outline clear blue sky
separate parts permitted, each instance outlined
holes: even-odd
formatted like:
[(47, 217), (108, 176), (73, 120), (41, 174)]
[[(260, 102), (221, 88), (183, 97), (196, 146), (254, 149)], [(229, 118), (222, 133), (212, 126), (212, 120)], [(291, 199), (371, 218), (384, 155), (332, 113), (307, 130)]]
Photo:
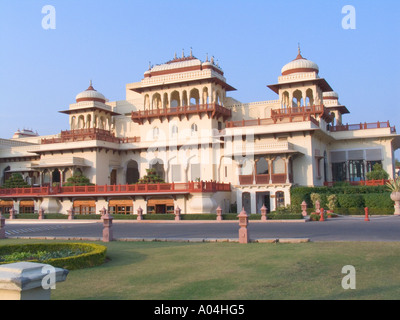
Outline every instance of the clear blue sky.
[[(17, 129), (30, 128), (42, 135), (54, 134), (68, 128), (68, 116), (58, 113), (73, 103), (76, 95), (87, 88), (91, 78), (95, 88), (112, 101), (125, 99), (125, 84), (141, 80), (150, 63), (161, 64), (173, 58), (175, 51), (179, 56), (184, 48), (186, 55), (193, 47), (193, 54), (202, 60), (213, 55), (223, 69), (228, 82), (238, 90), (230, 96), (243, 102), (276, 99), (276, 95), (265, 86), (276, 83), (282, 67), (296, 57), (299, 42), (304, 57), (318, 63), (321, 74), (340, 95), (340, 100), (351, 112), (343, 121), (349, 123), (389, 121), (400, 130), (398, 93), (400, 88), (400, 41), (400, 2), (395, 0), (302, 0), (242, 0), (155, 0), (151, 1), (121, 0), (108, 1), (78, 0), (0, 0), (0, 73), (1, 113), (0, 138), (10, 138)], [(350, 4), (356, 8), (356, 30), (342, 29), (342, 7)], [(47, 4), (56, 8), (56, 30), (42, 29), (42, 8)]]

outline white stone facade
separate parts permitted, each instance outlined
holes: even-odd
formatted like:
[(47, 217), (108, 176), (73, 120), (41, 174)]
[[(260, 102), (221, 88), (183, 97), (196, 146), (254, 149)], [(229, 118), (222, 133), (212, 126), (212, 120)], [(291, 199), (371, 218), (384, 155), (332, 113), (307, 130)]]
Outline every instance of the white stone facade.
[[(394, 128), (387, 122), (349, 126), (344, 125), (343, 117), (350, 111), (339, 103), (339, 97), (325, 79), (319, 77), (319, 68), (315, 63), (303, 58), (299, 52), (297, 58), (284, 67), (277, 83), (269, 86), (277, 95), (276, 100), (244, 103), (229, 97), (229, 91), (237, 90), (228, 84), (221, 68), (212, 60), (203, 62), (192, 55), (175, 59), (148, 69), (140, 82), (127, 84), (125, 101), (109, 101), (90, 84), (89, 88), (76, 96), (76, 101), (61, 113), (69, 115), (70, 130), (45, 137), (36, 135), (19, 133), (12, 140), (0, 139), (0, 179), (2, 183), (13, 173), (21, 173), (25, 180), (35, 188), (29, 195), (20, 191), (0, 192), (0, 210), (5, 210), (11, 206), (19, 212), (36, 211), (41, 207), (50, 212), (66, 214), (71, 207), (83, 214), (97, 214), (105, 206), (115, 213), (135, 214), (140, 206), (144, 213), (171, 213), (178, 205), (184, 213), (214, 213), (219, 205), (225, 212), (240, 211), (243, 206), (249, 213), (259, 213), (263, 204), (272, 212), (279, 206), (290, 204), (290, 189), (294, 186), (321, 186), (330, 182), (345, 180), (355, 182), (361, 181), (374, 163), (379, 162), (392, 178), (394, 173), (394, 151), (400, 146), (400, 140)], [(166, 184), (154, 189), (129, 189), (123, 186), (136, 184), (149, 168), (154, 168)], [(81, 190), (68, 188), (63, 185), (75, 172), (80, 172), (96, 186), (110, 186)]]

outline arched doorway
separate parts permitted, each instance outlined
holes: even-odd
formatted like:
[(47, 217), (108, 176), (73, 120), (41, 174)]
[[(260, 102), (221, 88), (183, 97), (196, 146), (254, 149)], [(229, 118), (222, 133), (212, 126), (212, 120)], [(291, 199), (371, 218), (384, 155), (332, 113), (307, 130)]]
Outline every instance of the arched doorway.
[(157, 175), (163, 180), (165, 180), (165, 173), (164, 164), (162, 160), (157, 158), (158, 159), (154, 159), (150, 164), (150, 169), (155, 169)]
[(137, 183), (139, 179), (139, 175), (138, 164), (135, 160), (132, 160), (128, 162), (126, 172), (126, 183), (129, 184), (133, 184)]

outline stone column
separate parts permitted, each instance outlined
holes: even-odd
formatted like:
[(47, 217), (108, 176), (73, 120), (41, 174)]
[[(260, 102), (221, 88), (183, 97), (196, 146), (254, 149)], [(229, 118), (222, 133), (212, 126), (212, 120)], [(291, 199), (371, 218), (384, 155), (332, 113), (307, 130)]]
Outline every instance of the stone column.
[(65, 281), (69, 271), (65, 269), (57, 268), (50, 265), (28, 262), (17, 262), (19, 263), (6, 264), (0, 266), (0, 300), (50, 300), (51, 293), (51, 289), (55, 289), (56, 283), (59, 282)]
[(143, 210), (139, 205), (139, 208), (137, 210), (137, 220), (139, 221), (143, 220)]
[(44, 218), (44, 209), (42, 208), (40, 208), (38, 212), (38, 218), (39, 220), (43, 220)]
[(15, 219), (15, 212), (14, 208), (11, 208), (9, 211), (9, 219), (11, 220)]
[(75, 212), (73, 207), (71, 207), (68, 211), (67, 209), (68, 215), (68, 220), (74, 220), (75, 218)]
[(108, 242), (113, 241), (112, 222), (113, 218), (106, 209), (106, 213), (103, 216), (103, 242)]
[(5, 229), (5, 219), (1, 214), (0, 212), (0, 239), (4, 239), (6, 238)]
[(250, 239), (249, 238), (249, 234), (247, 229), (248, 223), (248, 215), (244, 209), (244, 207), (241, 212), (238, 216), (239, 220), (239, 227), (240, 225), (239, 234), (239, 243), (249, 243)]
[(179, 205), (175, 210), (175, 221), (180, 221), (181, 219), (181, 208), (180, 210)]
[(261, 221), (267, 221), (267, 209), (264, 204), (263, 207), (261, 209)]
[(222, 218), (222, 210), (220, 206), (218, 206), (217, 210), (216, 208), (217, 215), (217, 219), (215, 220), (220, 221), (224, 220)]

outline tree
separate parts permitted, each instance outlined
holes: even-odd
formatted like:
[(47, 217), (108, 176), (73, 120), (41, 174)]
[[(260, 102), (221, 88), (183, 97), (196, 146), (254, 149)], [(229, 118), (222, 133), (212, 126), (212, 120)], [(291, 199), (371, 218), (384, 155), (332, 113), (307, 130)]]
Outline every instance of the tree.
[(18, 173), (13, 173), (10, 178), (6, 180), (3, 186), (3, 188), (9, 189), (10, 188), (27, 188), (31, 186), (23, 179), (22, 175)]
[(386, 180), (389, 178), (389, 174), (384, 170), (383, 169), (381, 164), (377, 163), (375, 165), (374, 163), (373, 169), (372, 171), (367, 173), (366, 176), (367, 180)]
[(165, 183), (163, 179), (159, 176), (154, 168), (150, 168), (152, 169), (146, 169), (147, 175), (146, 174), (143, 178), (139, 179), (138, 184), (150, 184)]
[(84, 186), (93, 185), (88, 178), (83, 175), (82, 173), (78, 172), (77, 172), (71, 177), (67, 179), (67, 182), (63, 185), (66, 186)]

